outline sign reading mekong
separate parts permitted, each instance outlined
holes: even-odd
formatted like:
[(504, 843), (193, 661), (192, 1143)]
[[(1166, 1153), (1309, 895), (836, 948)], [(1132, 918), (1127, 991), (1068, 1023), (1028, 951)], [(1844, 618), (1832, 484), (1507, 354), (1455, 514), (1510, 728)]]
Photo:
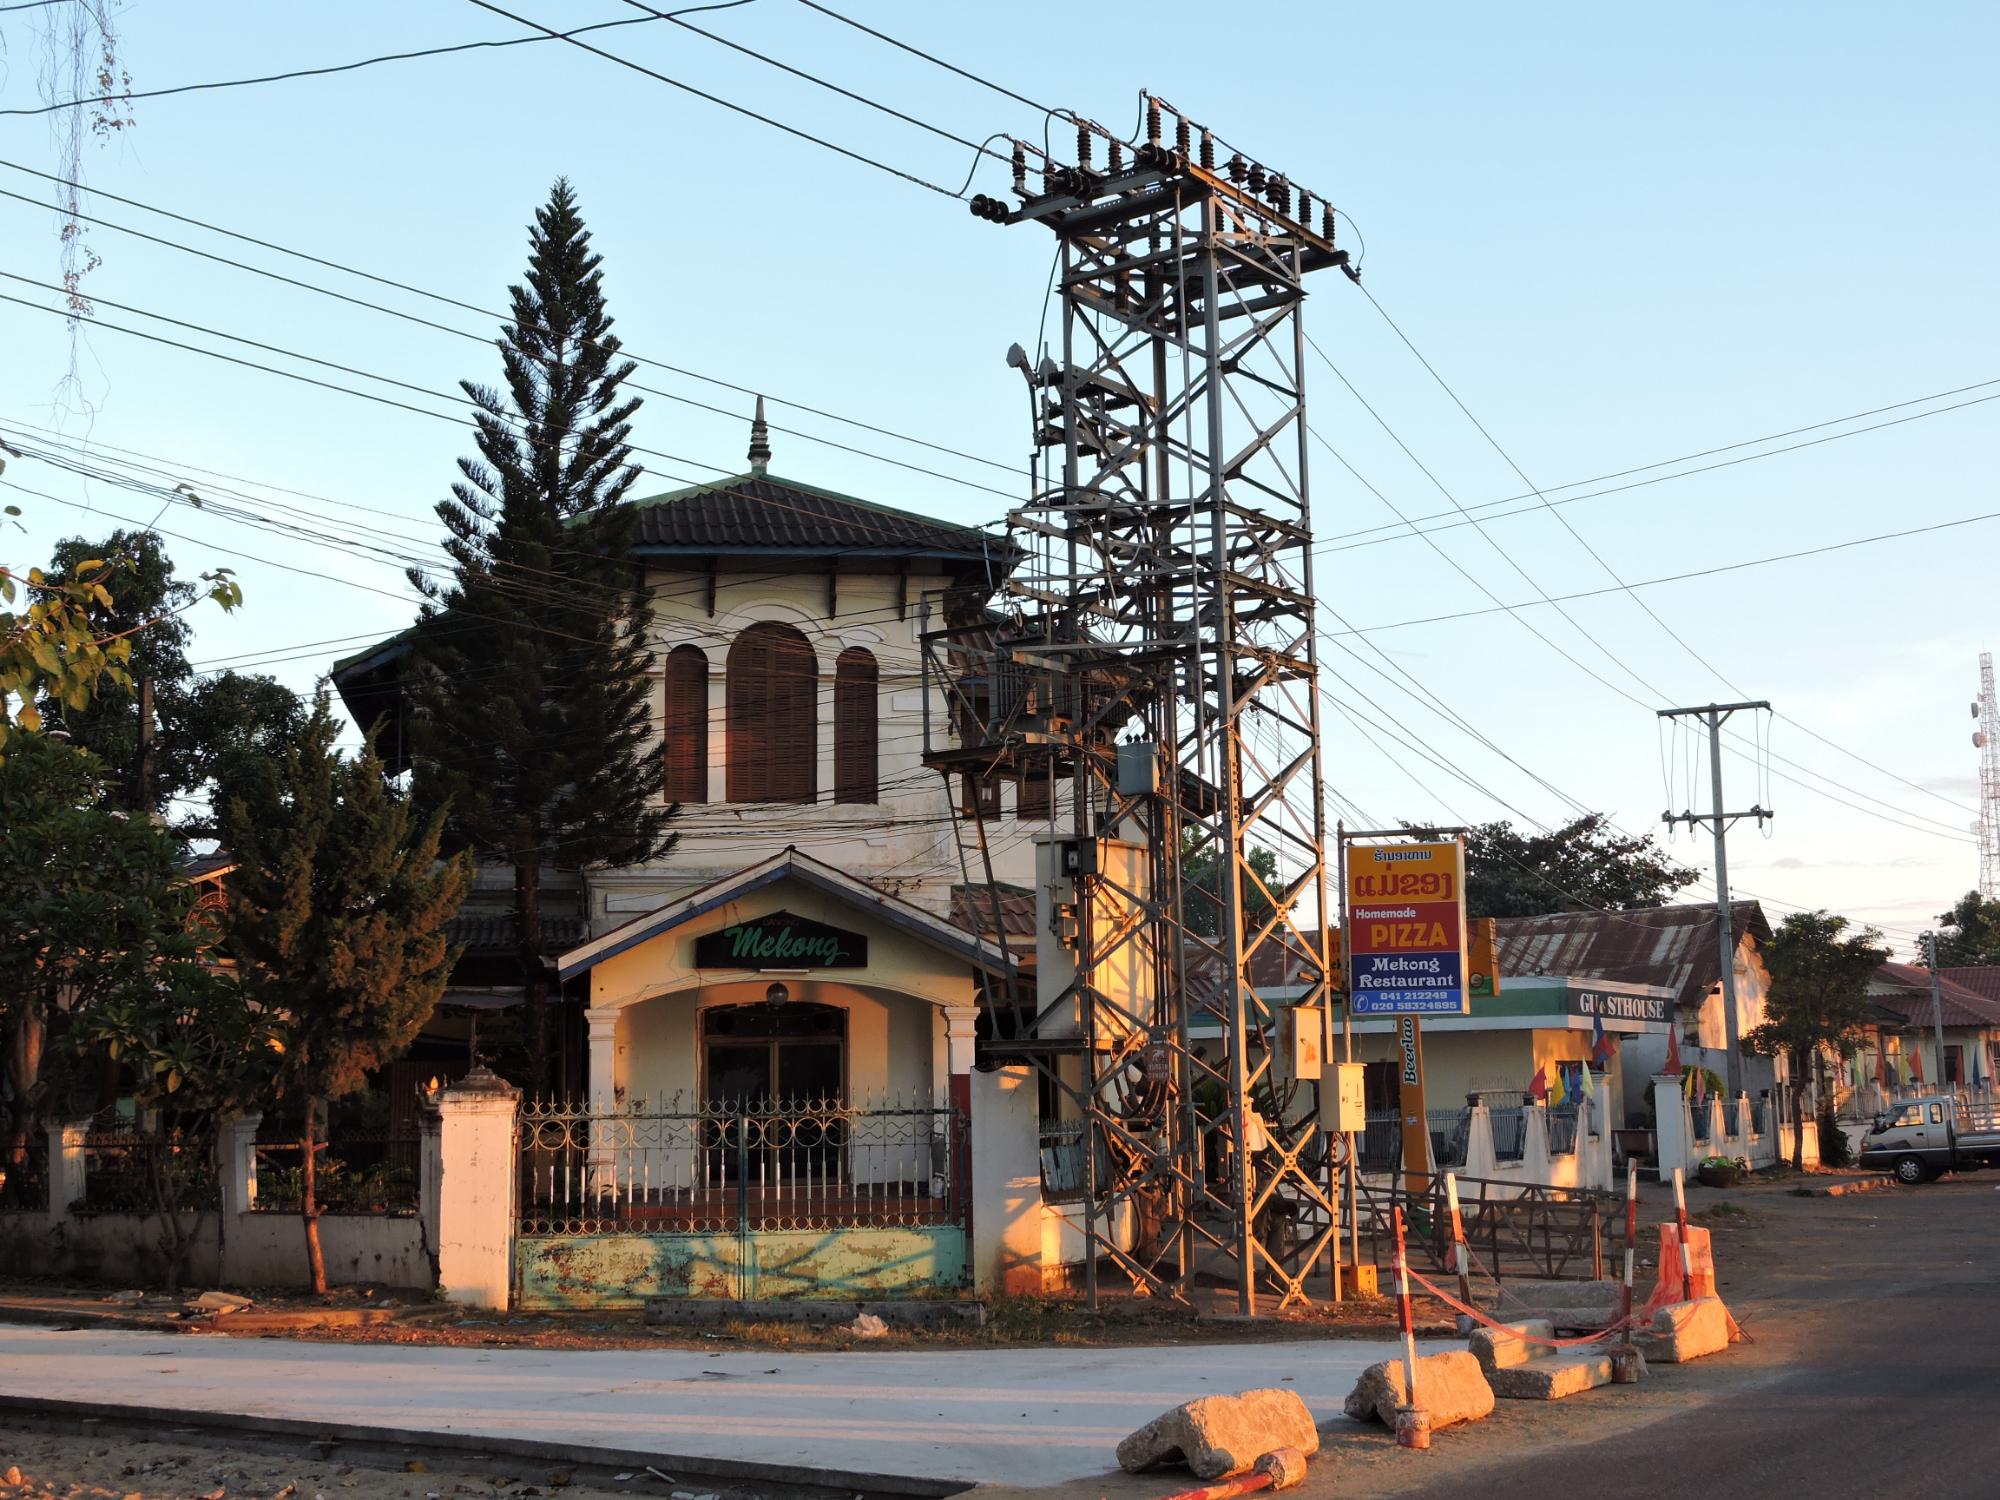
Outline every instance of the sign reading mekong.
[(1352, 846), (1347, 851), (1348, 954), (1352, 1014), (1460, 1015), (1469, 1013), (1462, 844), (1453, 842)]

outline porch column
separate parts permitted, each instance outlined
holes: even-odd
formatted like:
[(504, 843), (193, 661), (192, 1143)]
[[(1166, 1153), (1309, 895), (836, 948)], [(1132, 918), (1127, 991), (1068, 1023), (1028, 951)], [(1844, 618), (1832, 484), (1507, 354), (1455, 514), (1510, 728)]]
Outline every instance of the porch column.
[(590, 1008), (584, 1012), (588, 1030), (587, 1059), (588, 1080), (586, 1106), (591, 1117), (589, 1125), (588, 1180), (593, 1196), (614, 1190), (616, 1173), (614, 1144), (610, 1128), (600, 1116), (616, 1111), (615, 1069), (618, 1010)]
[(944, 1007), (947, 1037), (948, 1101), (956, 1118), (961, 1144), (952, 1188), (960, 1204), (969, 1248), (978, 1244), (975, 1234), (976, 1205), (973, 1200), (973, 1144), (972, 1067), (975, 1045), (976, 1006)]

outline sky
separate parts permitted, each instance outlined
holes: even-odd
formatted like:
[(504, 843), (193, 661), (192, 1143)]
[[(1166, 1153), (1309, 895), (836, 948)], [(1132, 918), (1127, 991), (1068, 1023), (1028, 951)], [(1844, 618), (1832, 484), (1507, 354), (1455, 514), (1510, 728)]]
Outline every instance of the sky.
[[(1317, 457), (1312, 496), (1324, 630), (1359, 629), (1330, 651), (1326, 781), (1338, 806), (1392, 822), (1559, 821), (1580, 804), (1637, 833), (1707, 799), (1705, 766), (1656, 709), (1744, 697), (1774, 704), (1724, 760), (1727, 803), (1777, 811), (1730, 840), (1736, 894), (1880, 924), (1898, 950), (1977, 879), (1978, 760), (1968, 711), (1992, 629), (1993, 518), (1771, 563), (1761, 560), (2000, 512), (1991, 477), (2000, 377), (1990, 72), (2000, 13), (1988, 5), (1347, 5), (943, 6), (845, 0), (831, 7), (1024, 97), (1131, 131), (1146, 87), (1338, 205), (1376, 305), (1335, 274), (1314, 284), (1306, 326), (1356, 393), (1317, 360), (1307, 369), (1311, 423), (1348, 466)], [(968, 523), (996, 522), (1021, 496), (1026, 433), (1007, 346), (1039, 336), (1052, 244), (1043, 230), (977, 221), (953, 194), (1006, 191), (1005, 165), (658, 19), (581, 40), (925, 180), (914, 184), (558, 40), (389, 63), (330, 76), (134, 100), (131, 127), (85, 145), (86, 213), (439, 324), (427, 327), (97, 225), (73, 372), (53, 211), (59, 142), (37, 108), (49, 6), (0, 21), (0, 297), (0, 327), (0, 437), (133, 453), (208, 501), (169, 503), (23, 457), (0, 477), (24, 515), (0, 561), (39, 561), (57, 538), (156, 520), (182, 573), (233, 567), (247, 599), (238, 614), (195, 613), (197, 664), (256, 666), (308, 691), (335, 658), (413, 617), (404, 561), (437, 557), (432, 511), (470, 445), (455, 383), (496, 378), (493, 310), (524, 263), (527, 221), (559, 175), (574, 183), (603, 262), (616, 325), (653, 393), (636, 420), (646, 493), (743, 469), (751, 392), (772, 398), (774, 473)], [(113, 11), (134, 91), (220, 81), (532, 32), (466, 0), (306, 7), (131, 0)], [(753, 0), (686, 19), (964, 139), (1042, 135), (1041, 110), (863, 34), (796, 0)], [(631, 4), (506, 0), (501, 8), (559, 27), (639, 16)], [(107, 193), (317, 257), (314, 264), (109, 199)], [(1397, 521), (1509, 501), (1423, 541)], [(1444, 553), (1515, 609), (1416, 625), (1410, 619), (1488, 607)], [(253, 370), (115, 330), (114, 324), (256, 362)], [(1671, 854), (1708, 871), (1709, 839), (1680, 830)], [(415, 412), (271, 372), (369, 391)], [(1391, 686), (1389, 660), (1424, 688)]]

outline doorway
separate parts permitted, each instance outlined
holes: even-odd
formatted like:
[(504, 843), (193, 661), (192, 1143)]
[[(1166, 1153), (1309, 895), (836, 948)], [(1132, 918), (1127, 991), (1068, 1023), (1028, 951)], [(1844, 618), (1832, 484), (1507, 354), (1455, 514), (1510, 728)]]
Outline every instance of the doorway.
[(845, 1174), (845, 1009), (806, 1001), (713, 1007), (702, 1012), (704, 1145), (711, 1151), (720, 1179), (783, 1182), (837, 1180)]

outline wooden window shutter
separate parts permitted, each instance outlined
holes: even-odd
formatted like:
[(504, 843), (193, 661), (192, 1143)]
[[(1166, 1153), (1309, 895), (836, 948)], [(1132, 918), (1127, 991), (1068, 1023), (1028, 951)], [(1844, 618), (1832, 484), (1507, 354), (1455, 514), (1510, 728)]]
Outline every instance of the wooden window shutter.
[(812, 802), (817, 796), (817, 660), (809, 640), (793, 626), (767, 620), (744, 629), (730, 648), (726, 670), (726, 792), (729, 802)]
[(834, 715), (835, 751), (835, 801), (842, 803), (874, 803), (880, 800), (878, 748), (879, 727), (878, 668), (873, 654), (859, 647), (843, 650), (836, 663)]
[(706, 802), (708, 773), (708, 658), (701, 648), (682, 644), (669, 654), (665, 670), (663, 728), (663, 752), (665, 759), (665, 796), (669, 802)]

